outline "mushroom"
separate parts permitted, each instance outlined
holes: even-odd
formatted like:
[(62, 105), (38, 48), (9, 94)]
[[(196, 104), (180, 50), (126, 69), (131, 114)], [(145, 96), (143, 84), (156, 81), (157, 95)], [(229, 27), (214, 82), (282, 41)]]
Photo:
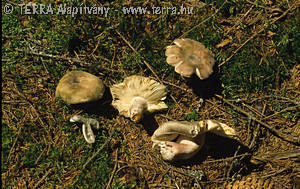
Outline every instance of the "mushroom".
[(195, 73), (202, 80), (207, 78), (211, 75), (213, 71), (214, 61), (214, 57), (211, 51), (206, 48), (200, 42), (187, 38), (177, 39), (173, 41), (175, 45), (167, 46), (165, 54), (167, 56), (167, 60), (166, 60), (169, 65), (175, 66), (175, 71), (181, 75), (185, 77), (191, 77), (191, 75)]
[(132, 121), (137, 122), (143, 119), (144, 114), (162, 110), (167, 108), (167, 105), (163, 101), (166, 97), (167, 91), (165, 86), (149, 78), (141, 76), (134, 75), (129, 77), (125, 78), (124, 82), (114, 85), (110, 88), (113, 99), (112, 104), (118, 110), (120, 114), (130, 118)]
[(100, 79), (93, 75), (89, 73), (82, 71), (71, 71), (62, 77), (57, 86), (55, 95), (58, 97), (62, 98), (67, 104), (76, 104), (89, 102), (94, 101), (101, 99), (104, 93), (105, 89), (105, 87), (103, 83)]
[(92, 130), (91, 126), (92, 126), (97, 129), (99, 129), (99, 122), (97, 120), (90, 118), (86, 118), (82, 116), (76, 115), (72, 117), (71, 116), (70, 122), (78, 122), (83, 123), (82, 128), (83, 133), (85, 140), (89, 143), (94, 143), (95, 141), (95, 136)]
[(153, 147), (154, 149), (157, 145), (164, 160), (169, 161), (174, 161), (188, 159), (194, 156), (202, 147), (204, 143), (205, 139), (205, 132), (211, 132), (218, 135), (234, 139), (238, 139), (237, 134), (234, 129), (230, 127), (225, 124), (218, 122), (214, 120), (206, 120), (204, 121), (195, 122), (175, 121), (171, 121), (163, 123), (154, 133), (151, 139), (154, 142)]

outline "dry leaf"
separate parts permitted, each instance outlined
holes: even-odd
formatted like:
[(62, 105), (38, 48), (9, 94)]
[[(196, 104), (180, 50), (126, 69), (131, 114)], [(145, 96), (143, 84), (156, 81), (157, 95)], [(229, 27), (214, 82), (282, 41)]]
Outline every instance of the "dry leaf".
[(221, 42), (215, 46), (217, 47), (215, 48), (221, 48), (227, 45), (231, 42), (232, 42), (232, 38), (230, 35), (229, 38), (226, 39)]

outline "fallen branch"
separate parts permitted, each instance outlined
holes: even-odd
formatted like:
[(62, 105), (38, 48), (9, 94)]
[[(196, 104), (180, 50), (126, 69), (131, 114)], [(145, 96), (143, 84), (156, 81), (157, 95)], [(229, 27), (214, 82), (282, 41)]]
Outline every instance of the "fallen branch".
[(300, 145), (300, 142), (299, 137), (294, 136), (290, 136), (283, 133), (277, 130), (263, 122), (258, 119), (249, 113), (237, 106), (233, 104), (219, 95), (215, 95), (216, 97), (220, 99), (224, 102), (232, 107), (237, 111), (245, 115), (258, 123), (262, 126), (268, 129), (271, 133), (285, 141), (286, 141), (298, 146)]

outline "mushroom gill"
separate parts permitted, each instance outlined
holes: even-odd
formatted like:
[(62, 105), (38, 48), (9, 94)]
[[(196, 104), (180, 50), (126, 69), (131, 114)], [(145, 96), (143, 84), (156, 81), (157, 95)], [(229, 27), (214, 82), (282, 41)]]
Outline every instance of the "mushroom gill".
[(149, 78), (141, 76), (134, 75), (129, 77), (125, 78), (124, 82), (114, 85), (110, 88), (113, 99), (112, 104), (118, 110), (120, 114), (126, 117), (130, 117), (131, 120), (137, 122), (143, 119), (144, 114), (148, 112), (152, 113), (153, 112), (162, 110), (167, 108), (167, 105), (163, 101), (166, 97), (167, 91), (165, 86)]

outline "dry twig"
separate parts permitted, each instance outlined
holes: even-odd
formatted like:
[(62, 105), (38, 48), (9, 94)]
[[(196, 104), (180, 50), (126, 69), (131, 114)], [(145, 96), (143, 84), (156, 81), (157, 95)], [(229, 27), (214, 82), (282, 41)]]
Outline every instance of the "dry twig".
[(227, 0), (225, 1), (224, 2), (212, 15), (201, 22), (186, 32), (184, 33), (179, 37), (177, 38), (181, 38), (185, 36), (192, 31), (198, 27), (203, 24), (216, 15), (227, 2)]
[[(291, 6), (291, 7), (284, 12), (283, 13), (283, 14), (278, 17), (277, 17), (264, 27), (260, 29), (260, 30), (256, 32), (251, 36), (235, 50), (227, 59), (218, 65), (220, 67), (230, 60), (242, 47), (259, 34), (263, 32), (267, 27), (268, 26), (271, 24), (273, 24), (280, 19), (285, 16), (286, 16), (287, 13), (294, 8), (294, 6)], [(298, 6), (295, 6), (295, 8), (296, 7)]]
[(82, 170), (85, 169), (89, 162), (93, 160), (100, 152), (101, 151), (103, 150), (105, 146), (109, 143), (112, 138), (113, 135), (115, 131), (114, 129), (111, 134), (106, 140), (102, 146), (90, 157), (84, 165), (83, 164)]
[[(37, 56), (46, 57), (54, 59), (58, 59), (68, 61), (77, 63), (85, 65), (89, 65), (93, 64), (85, 61), (82, 61), (78, 59), (74, 58), (71, 58), (60, 56), (50, 54), (42, 53), (43, 52), (37, 53), (38, 52), (29, 51), (21, 49), (15, 49), (19, 52), (22, 52), (28, 54), (34, 55)], [(109, 68), (102, 67), (100, 68), (111, 72), (120, 72), (117, 70), (109, 69)], [(99, 56), (96, 57), (99, 58), (100, 58), (108, 62), (112, 62), (111, 61), (103, 57)]]
[(261, 125), (266, 128), (272, 133), (276, 136), (286, 141), (294, 144), (298, 146), (300, 145), (300, 142), (299, 137), (291, 136), (285, 134), (277, 130), (263, 122), (258, 119), (239, 107), (233, 104), (219, 95), (214, 95), (217, 97), (227, 104), (234, 108), (237, 111), (247, 116), (247, 117), (251, 117), (251, 119), (255, 121)]
[(117, 158), (118, 160), (118, 149), (116, 149), (116, 150), (115, 165), (111, 174), (111, 176), (108, 183), (107, 184), (106, 189), (109, 189), (112, 181), (114, 177), (118, 163)]
[(33, 188), (37, 188), (47, 177), (54, 169), (55, 168), (50, 168), (52, 169), (49, 169), (43, 177), (35, 184)]

